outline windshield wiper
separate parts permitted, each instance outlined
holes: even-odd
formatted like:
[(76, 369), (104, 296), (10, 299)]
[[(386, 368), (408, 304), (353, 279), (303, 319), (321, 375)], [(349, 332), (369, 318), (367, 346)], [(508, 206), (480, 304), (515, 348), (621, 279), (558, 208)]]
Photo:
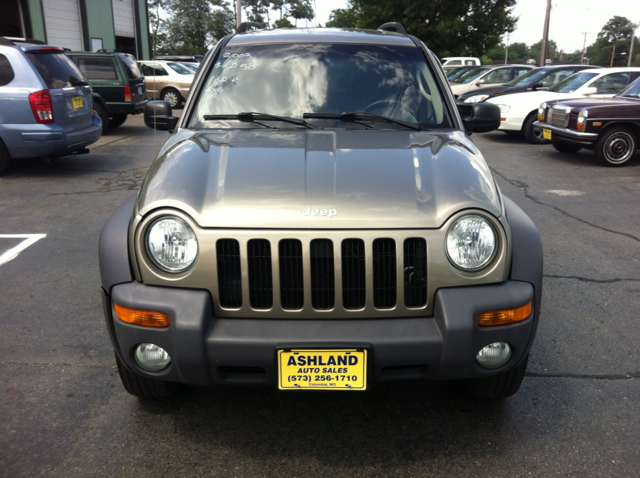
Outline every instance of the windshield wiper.
[(238, 114), (230, 114), (206, 115), (203, 117), (205, 121), (212, 120), (237, 120), (243, 122), (275, 121), (280, 121), (290, 123), (310, 129), (315, 129), (305, 121), (292, 118), (278, 116), (264, 113), (250, 112), (243, 112)]
[(400, 125), (413, 130), (420, 131), (420, 127), (416, 124), (407, 122), (365, 111), (357, 111), (355, 112), (346, 112), (338, 114), (328, 113), (304, 113), (302, 118), (317, 119), (336, 119), (347, 122), (366, 121), (378, 121), (387, 122)]
[(638, 94), (623, 94), (625, 95), (620, 95), (621, 97), (625, 97), (640, 98), (640, 95)]

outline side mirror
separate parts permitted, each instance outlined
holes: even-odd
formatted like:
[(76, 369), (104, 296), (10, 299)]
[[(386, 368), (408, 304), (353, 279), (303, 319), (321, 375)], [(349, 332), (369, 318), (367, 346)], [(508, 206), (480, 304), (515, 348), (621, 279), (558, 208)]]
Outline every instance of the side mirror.
[(597, 93), (598, 91), (597, 87), (589, 87), (584, 90), (583, 89), (583, 94), (586, 96), (592, 95)]
[(458, 110), (463, 120), (465, 130), (469, 135), (473, 132), (483, 133), (492, 131), (498, 129), (501, 122), (500, 109), (496, 104), (481, 102), (475, 104), (457, 103)]
[(480, 86), (485, 83), (485, 80), (484, 79), (480, 79), (478, 80), (477, 80), (475, 84), (477, 85), (475, 86)]
[(539, 88), (541, 88), (543, 87), (543, 83), (542, 82), (538, 82), (534, 84), (533, 83), (532, 87), (531, 87), (533, 91), (535, 91)]
[(145, 105), (144, 116), (145, 125), (152, 129), (167, 131), (171, 133), (175, 130), (179, 117), (172, 115), (172, 110), (170, 104), (165, 101), (154, 100), (149, 102)]

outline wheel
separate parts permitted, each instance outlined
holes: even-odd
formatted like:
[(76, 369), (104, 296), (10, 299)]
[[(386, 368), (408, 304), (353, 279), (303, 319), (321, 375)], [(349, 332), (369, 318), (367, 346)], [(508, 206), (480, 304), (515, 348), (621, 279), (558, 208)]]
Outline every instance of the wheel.
[(127, 119), (128, 115), (124, 114), (125, 115), (118, 115), (114, 116), (109, 119), (109, 127), (114, 128), (121, 126)]
[(537, 113), (532, 113), (524, 120), (522, 131), (527, 141), (532, 144), (547, 144), (551, 142), (544, 138), (541, 131), (534, 131), (533, 124), (537, 119)]
[(528, 355), (521, 365), (504, 373), (492, 376), (460, 380), (457, 384), (463, 393), (472, 398), (485, 400), (489, 399), (494, 400), (503, 399), (513, 395), (518, 391), (524, 377), (527, 367)]
[(181, 106), (182, 102), (182, 98), (180, 94), (176, 89), (172, 88), (167, 88), (162, 92), (161, 99), (168, 102), (172, 108), (177, 108)]
[(0, 139), (0, 175), (7, 169), (11, 160), (9, 153), (6, 147), (2, 141)]
[(127, 368), (116, 355), (117, 368), (123, 385), (127, 392), (138, 397), (149, 398), (169, 398), (177, 394), (182, 388), (181, 384), (152, 379), (139, 375), (127, 369)]
[(109, 117), (104, 107), (99, 103), (94, 100), (93, 105), (93, 113), (99, 116), (102, 121), (102, 134), (105, 133), (109, 125)]
[(628, 129), (624, 127), (613, 127), (605, 132), (597, 141), (595, 145), (594, 152), (597, 159), (602, 165), (609, 166), (621, 166), (627, 162), (633, 155), (637, 146), (637, 140), (634, 134)]
[[(379, 100), (368, 105), (362, 110), (365, 111), (380, 114), (404, 121), (415, 123), (418, 122), (414, 111), (404, 105), (402, 105), (392, 100)], [(401, 115), (393, 114), (389, 113), (397, 113), (398, 111)]]
[(582, 149), (582, 146), (575, 144), (563, 142), (558, 142), (552, 141), (553, 146), (558, 152), (567, 154), (576, 153)]

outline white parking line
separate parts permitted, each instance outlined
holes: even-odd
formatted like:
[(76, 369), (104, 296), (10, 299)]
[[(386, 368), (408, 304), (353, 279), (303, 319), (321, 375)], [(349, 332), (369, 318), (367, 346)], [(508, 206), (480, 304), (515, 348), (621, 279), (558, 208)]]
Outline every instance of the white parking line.
[(15, 258), (24, 250), (46, 236), (46, 234), (0, 234), (0, 239), (8, 238), (9, 239), (23, 238), (25, 239), (16, 246), (10, 249), (0, 256), (0, 266), (11, 260)]

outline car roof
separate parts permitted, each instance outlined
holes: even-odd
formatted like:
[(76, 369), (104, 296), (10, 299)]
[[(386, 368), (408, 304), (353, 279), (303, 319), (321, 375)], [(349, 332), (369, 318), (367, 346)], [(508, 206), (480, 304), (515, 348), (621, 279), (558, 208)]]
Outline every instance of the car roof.
[(335, 28), (285, 28), (273, 30), (261, 30), (234, 35), (229, 41), (227, 46), (253, 45), (277, 43), (342, 43), (396, 45), (401, 46), (416, 46), (408, 36), (395, 32), (383, 30), (342, 29)]
[(587, 71), (580, 71), (575, 73), (582, 73), (584, 72), (600, 74), (613, 73), (633, 71), (640, 71), (640, 67), (627, 67), (609, 68), (605, 68), (599, 67), (601, 68), (590, 69)]

